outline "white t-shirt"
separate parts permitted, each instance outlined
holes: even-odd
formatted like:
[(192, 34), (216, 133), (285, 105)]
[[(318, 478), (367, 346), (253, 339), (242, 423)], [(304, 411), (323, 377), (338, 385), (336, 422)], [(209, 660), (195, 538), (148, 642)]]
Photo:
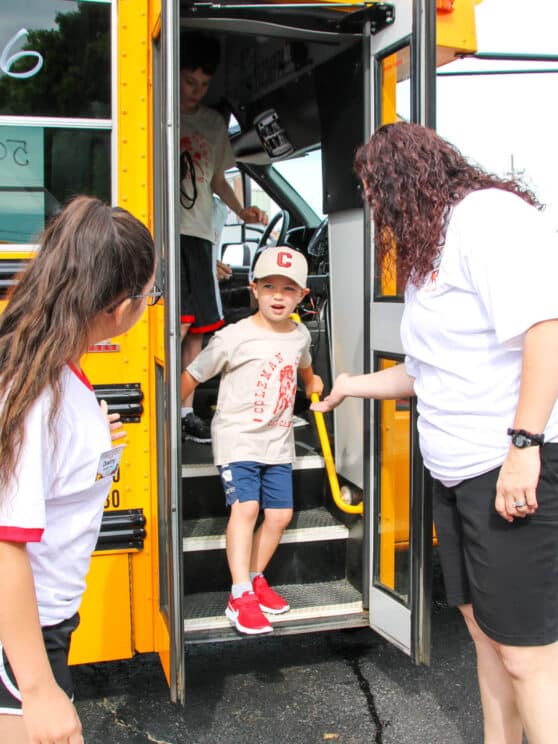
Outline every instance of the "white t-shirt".
[[(502, 465), (509, 447), (507, 428), (512, 426), (518, 399), (524, 334), (533, 324), (558, 317), (558, 236), (545, 216), (516, 195), (496, 188), (472, 192), (454, 208), (450, 218), (441, 259), (420, 289), (408, 284), (401, 333), (408, 373), (415, 378), (421, 451), (425, 464), (434, 477), (449, 486)], [(546, 441), (558, 440), (558, 408), (555, 404), (545, 430)]]
[(222, 372), (216, 412), (212, 421), (212, 440), (215, 465), (221, 465), (242, 461), (254, 461), (266, 464), (279, 464), (292, 462), (295, 456), (292, 426), (292, 415), (297, 385), (297, 367), (307, 368), (311, 365), (310, 334), (303, 324), (293, 324), (292, 332), (280, 333), (261, 328), (249, 317), (223, 328), (214, 335), (207, 346), (188, 367), (189, 373), (200, 383)]
[(188, 197), (193, 198), (194, 192), (191, 177), (188, 173), (181, 183), (185, 193), (186, 199), (181, 193), (180, 227), (181, 234), (205, 239), (213, 242), (215, 234), (213, 223), (213, 214), (214, 208), (211, 181), (215, 173), (221, 173), (232, 167), (235, 162), (224, 118), (217, 112), (202, 105), (192, 114), (181, 113), (181, 131), (180, 144), (181, 158), (184, 151), (189, 152), (195, 171), (197, 197), (192, 207), (188, 210), (182, 202), (190, 204)]
[(9, 489), (0, 496), (0, 539), (26, 543), (33, 574), (41, 624), (45, 626), (56, 624), (72, 616), (78, 609), (85, 586), (85, 578), (100, 529), (104, 503), (111, 483), (111, 476), (100, 477), (101, 455), (112, 449), (109, 427), (86, 377), (81, 378), (67, 367), (62, 374), (63, 394), (54, 432), (50, 432), (48, 420), (51, 403), (51, 391), (45, 391), (35, 402), (26, 417), (23, 442), (15, 476)]

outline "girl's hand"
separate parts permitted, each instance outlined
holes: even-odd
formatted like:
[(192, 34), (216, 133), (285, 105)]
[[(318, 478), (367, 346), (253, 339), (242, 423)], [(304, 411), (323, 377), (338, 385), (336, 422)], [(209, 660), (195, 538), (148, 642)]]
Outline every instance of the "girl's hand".
[(66, 744), (84, 744), (81, 723), (73, 704), (63, 690), (52, 680), (51, 684), (22, 696), (23, 721), (28, 734), (30, 744), (58, 744), (62, 742)]
[(535, 512), (538, 507), (536, 489), (539, 480), (541, 464), (539, 447), (530, 447), (523, 449), (518, 449), (512, 445), (501, 468), (496, 488), (495, 509), (502, 518), (511, 523), (516, 518), (523, 518)]
[(123, 438), (126, 436), (126, 432), (123, 428), (123, 425), (120, 419), (120, 414), (116, 413), (108, 414), (108, 406), (105, 400), (101, 400), (100, 405), (101, 409), (108, 421), (111, 438), (113, 442)]
[(342, 392), (344, 380), (348, 378), (348, 374), (344, 373), (338, 376), (332, 389), (329, 394), (322, 400), (310, 405), (310, 410), (326, 413), (331, 411), (341, 403), (342, 403), (346, 396)]
[(321, 396), (324, 387), (322, 379), (319, 375), (314, 374), (311, 380), (305, 387), (305, 393), (307, 398), (310, 398), (312, 394), (316, 394)]

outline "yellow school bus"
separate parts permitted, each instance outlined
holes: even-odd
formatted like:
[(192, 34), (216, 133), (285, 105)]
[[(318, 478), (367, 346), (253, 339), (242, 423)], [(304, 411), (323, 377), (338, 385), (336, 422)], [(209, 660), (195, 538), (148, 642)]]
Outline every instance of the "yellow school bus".
[[(123, 659), (138, 653), (158, 652), (175, 701), (184, 700), (184, 645), (237, 637), (223, 614), (229, 585), (224, 549), (226, 513), (209, 446), (181, 441), (179, 386), (180, 366), (179, 297), (179, 46), (182, 31), (200, 31), (219, 40), (223, 57), (206, 98), (227, 120), (237, 166), (226, 174), (244, 202), (264, 207), (273, 219), (271, 227), (239, 225), (229, 213), (215, 251), (233, 267), (233, 278), (221, 289), (226, 323), (251, 312), (247, 283), (256, 250), (283, 241), (308, 255), (312, 293), (299, 312), (312, 333), (314, 366), (328, 384), (339, 371), (356, 373), (385, 367), (402, 359), (398, 330), (403, 300), (395, 283), (375, 269), (373, 231), (351, 167), (354, 151), (379, 124), (403, 118), (435, 126), (435, 68), (475, 49), (474, 0), (397, 0), (393, 2), (270, 2), (155, 0), (4, 0), (0, 9), (0, 286), (5, 294), (35, 249), (37, 234), (70, 196), (86, 192), (127, 208), (148, 225), (155, 238), (159, 257), (157, 282), (164, 288), (164, 301), (149, 309), (133, 331), (90, 348), (84, 366), (98, 393), (124, 419), (128, 444), (107, 500), (101, 533), (92, 561), (78, 629), (71, 645), (71, 664)], [(300, 394), (295, 411), (295, 516), (270, 567), (270, 577), (290, 601), (292, 610), (274, 624), (276, 634), (370, 625), (420, 662), (429, 661), (429, 551), (432, 541), (426, 482), (416, 444), (413, 403), (405, 399), (373, 405), (348, 400), (329, 421), (339, 479), (362, 504), (362, 514), (347, 514), (333, 503), (311, 416)], [(197, 390), (195, 408), (210, 416), (216, 393), (215, 382)]]

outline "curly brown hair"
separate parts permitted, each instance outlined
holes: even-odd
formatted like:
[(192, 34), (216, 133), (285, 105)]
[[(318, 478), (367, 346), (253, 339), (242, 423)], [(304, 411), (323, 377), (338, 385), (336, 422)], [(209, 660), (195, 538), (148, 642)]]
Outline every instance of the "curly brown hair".
[(440, 137), (434, 130), (412, 123), (398, 122), (380, 127), (365, 145), (360, 147), (355, 156), (355, 170), (362, 183), (366, 197), (372, 209), (376, 236), (376, 257), (379, 265), (389, 268), (395, 245), (398, 286), (403, 286), (409, 281), (419, 286), (432, 269), (432, 264), (444, 244), (446, 223), (450, 210), (470, 192), (481, 189), (496, 188), (514, 193), (533, 206), (541, 207), (533, 193), (515, 180), (500, 178), (469, 162), (456, 147)]

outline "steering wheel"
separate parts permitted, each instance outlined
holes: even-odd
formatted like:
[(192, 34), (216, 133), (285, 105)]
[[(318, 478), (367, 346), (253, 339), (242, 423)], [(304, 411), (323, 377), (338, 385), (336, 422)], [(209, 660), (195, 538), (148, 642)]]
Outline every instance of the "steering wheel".
[(279, 230), (279, 234), (275, 240), (274, 245), (281, 245), (284, 241), (289, 228), (290, 218), (289, 213), (285, 210), (279, 210), (271, 219), (265, 229), (261, 236), (251, 262), (250, 271), (250, 277), (252, 277), (256, 263), (259, 257), (264, 250), (269, 247), (267, 244), (276, 225), (282, 220), (281, 226)]
[(312, 256), (322, 259), (327, 252), (328, 246), (328, 219), (326, 216), (316, 229), (309, 242), (307, 248), (307, 253)]
[(275, 242), (275, 245), (280, 245), (284, 241), (289, 228), (290, 218), (289, 213), (285, 210), (279, 210), (271, 219), (266, 227), (259, 240), (256, 253), (266, 247), (276, 225), (282, 220), (282, 224), (280, 228), (279, 233)]

